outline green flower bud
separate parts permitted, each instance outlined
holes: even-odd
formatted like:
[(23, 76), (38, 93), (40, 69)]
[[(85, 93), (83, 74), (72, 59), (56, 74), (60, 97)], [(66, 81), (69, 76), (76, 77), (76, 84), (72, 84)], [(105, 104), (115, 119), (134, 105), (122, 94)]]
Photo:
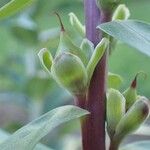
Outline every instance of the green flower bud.
[(78, 56), (82, 61), (84, 64), (88, 64), (86, 63), (88, 62), (85, 55), (79, 47), (75, 45), (66, 32), (60, 17), (59, 14), (56, 13), (56, 14), (58, 17), (60, 22), (61, 28), (60, 38), (59, 45), (57, 50), (56, 55), (57, 56), (63, 52), (68, 52)]
[(129, 88), (123, 92), (123, 94), (126, 100), (126, 110), (128, 110), (134, 103), (137, 99), (137, 95), (138, 97), (136, 89), (137, 87), (137, 77), (141, 74), (143, 74), (146, 79), (146, 74), (143, 72), (141, 71), (137, 73)]
[(43, 48), (43, 50), (42, 48), (38, 54), (40, 60), (45, 69), (50, 73), (51, 68), (53, 60), (51, 53), (45, 48)]
[(85, 37), (85, 26), (83, 25), (82, 24), (74, 13), (70, 12), (72, 13), (69, 13), (70, 21), (71, 24), (76, 31), (83, 37)]
[(137, 84), (136, 86), (137, 82), (136, 84), (137, 80), (137, 75), (134, 80), (132, 82), (129, 88), (126, 89), (123, 93), (124, 96), (126, 100), (126, 110), (128, 110), (134, 103), (137, 99), (137, 93), (136, 88)]
[(80, 94), (85, 92), (87, 87), (87, 73), (85, 68), (82, 62), (79, 57), (76, 56), (70, 53), (62, 53), (56, 57), (52, 66), (52, 74), (53, 76), (60, 85), (67, 89), (73, 94)]
[(121, 140), (127, 135), (137, 129), (138, 129), (139, 126), (145, 121), (149, 114), (149, 106), (147, 102), (144, 97), (142, 98), (135, 102), (135, 103), (128, 111), (120, 121), (117, 126), (116, 129), (116, 131), (114, 137), (116, 139)]
[(107, 114), (106, 112), (107, 120), (107, 127), (108, 133), (111, 139), (112, 136), (113, 138), (113, 136), (115, 132), (116, 127), (119, 122), (124, 115), (125, 113), (125, 99), (123, 95), (117, 90), (114, 89), (110, 89), (108, 92), (107, 99), (107, 112), (106, 110)]
[(126, 5), (122, 4), (120, 4), (116, 9), (112, 17), (112, 20), (127, 20), (130, 16), (130, 12), (128, 8), (127, 9)]

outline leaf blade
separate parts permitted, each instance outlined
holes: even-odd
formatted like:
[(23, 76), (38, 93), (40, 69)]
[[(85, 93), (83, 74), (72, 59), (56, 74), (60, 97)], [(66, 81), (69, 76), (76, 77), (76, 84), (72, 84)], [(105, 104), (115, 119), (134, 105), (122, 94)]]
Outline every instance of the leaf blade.
[(33, 150), (33, 149), (40, 140), (42, 138), (56, 127), (61, 124), (71, 120), (76, 119), (89, 113), (87, 111), (82, 109), (75, 106), (71, 106), (71, 105), (69, 106), (64, 106), (54, 109), (51, 111), (45, 114), (39, 118), (30, 123), (17, 131), (11, 136), (7, 139), (1, 144), (0, 145), (0, 149), (3, 150), (13, 150), (11, 149), (20, 150)]
[(0, 8), (0, 20), (4, 18), (12, 15), (26, 6), (33, 2), (35, 0), (11, 0), (11, 1), (7, 3), (7, 4)]
[(118, 19), (118, 21), (114, 21), (102, 24), (99, 26), (97, 27), (100, 29), (110, 35), (117, 39), (122, 41), (137, 49), (141, 52), (149, 56), (150, 56), (150, 24), (134, 20), (119, 21)]

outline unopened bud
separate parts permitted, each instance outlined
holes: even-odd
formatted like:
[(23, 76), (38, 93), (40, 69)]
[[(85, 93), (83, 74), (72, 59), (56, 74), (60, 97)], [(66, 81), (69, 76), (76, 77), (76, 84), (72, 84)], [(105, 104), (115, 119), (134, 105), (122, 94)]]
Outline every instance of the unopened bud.
[(149, 114), (149, 106), (147, 102), (148, 101), (143, 98), (142, 98), (135, 102), (135, 103), (128, 111), (120, 121), (118, 124), (116, 128), (115, 137), (116, 138), (121, 140), (122, 139), (127, 135), (137, 129), (138, 129), (139, 126), (145, 121)]
[(116, 9), (112, 17), (112, 20), (127, 20), (130, 16), (130, 12), (128, 8), (127, 9), (126, 5), (122, 4), (120, 4)]
[(114, 137), (113, 136), (115, 132), (116, 127), (119, 122), (124, 115), (125, 113), (125, 99), (123, 95), (117, 90), (113, 89), (111, 89), (108, 91), (107, 100), (107, 127), (108, 133), (110, 137)]
[(79, 57), (76, 56), (72, 54), (68, 53), (62, 53), (56, 57), (52, 66), (52, 74), (53, 76), (59, 84), (71, 92), (71, 93), (76, 94), (84, 93), (86, 89), (87, 85), (87, 73), (85, 68), (82, 62)]

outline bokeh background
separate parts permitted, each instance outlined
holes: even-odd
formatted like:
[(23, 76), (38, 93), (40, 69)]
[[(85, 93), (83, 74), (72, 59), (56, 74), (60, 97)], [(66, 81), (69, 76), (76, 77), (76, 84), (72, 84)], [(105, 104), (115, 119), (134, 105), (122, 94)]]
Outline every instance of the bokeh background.
[[(75, 31), (70, 26), (68, 14), (70, 12), (74, 12), (82, 21), (84, 24), (83, 4), (82, 0), (38, 0), (31, 5), (31, 6), (8, 18), (0, 22), (0, 127), (10, 133), (14, 132), (16, 130), (42, 114), (56, 107), (68, 104), (72, 104), (73, 100), (70, 94), (56, 84), (43, 70), (38, 59), (37, 53), (41, 48), (46, 47), (54, 54), (55, 54), (59, 40), (60, 29), (58, 20), (52, 12), (56, 11), (60, 14), (66, 29), (72, 38), (77, 42)], [(138, 80), (138, 91), (140, 95), (144, 95), (150, 98), (150, 58), (134, 49), (120, 42), (119, 41), (116, 48), (110, 57), (109, 62), (109, 69), (111, 72), (120, 74), (124, 80), (120, 90), (122, 91), (127, 88), (137, 72), (143, 71), (147, 74), (147, 78), (145, 80), (140, 76)], [(49, 145), (53, 148), (63, 150), (71, 150), (73, 146), (75, 150), (79, 149), (80, 142), (79, 133), (79, 122), (74, 121), (58, 128), (42, 140), (42, 143)], [(131, 12), (131, 19), (139, 19), (150, 23), (150, 0), (122, 0), (129, 8)], [(0, 7), (10, 1), (8, 0), (0, 0)]]

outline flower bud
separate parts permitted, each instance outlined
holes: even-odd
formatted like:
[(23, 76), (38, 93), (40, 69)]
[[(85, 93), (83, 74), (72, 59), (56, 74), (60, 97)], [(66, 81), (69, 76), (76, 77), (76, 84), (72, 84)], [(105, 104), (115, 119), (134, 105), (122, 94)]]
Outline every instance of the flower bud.
[(112, 17), (112, 20), (127, 20), (130, 16), (130, 12), (128, 8), (127, 9), (126, 5), (122, 4), (120, 4), (116, 9)]
[(113, 137), (121, 140), (127, 135), (135, 130), (145, 121), (149, 114), (149, 106), (147, 102), (144, 97), (140, 99), (134, 103), (134, 104), (128, 111), (120, 121), (117, 126), (116, 129), (115, 136)]
[(71, 24), (76, 31), (83, 37), (85, 37), (85, 26), (83, 25), (82, 24), (74, 13), (70, 12), (72, 13), (69, 13), (70, 21)]
[(126, 90), (123, 92), (123, 94), (126, 100), (126, 110), (128, 110), (134, 103), (138, 98), (136, 97), (138, 96), (137, 93), (137, 89), (136, 91), (137, 85), (137, 77), (142, 74), (142, 76), (143, 74), (145, 79), (146, 77), (147, 76), (145, 72), (140, 71), (140, 72), (137, 73), (134, 79), (131, 83), (130, 87)]
[(52, 74), (53, 76), (60, 85), (67, 89), (73, 94), (80, 94), (85, 92), (87, 87), (87, 73), (85, 68), (82, 62), (79, 57), (76, 56), (70, 53), (62, 53), (56, 57), (52, 66)]
[(87, 64), (87, 60), (85, 55), (79, 47), (75, 44), (74, 43), (68, 35), (64, 27), (60, 17), (58, 13), (55, 13), (58, 17), (60, 24), (61, 28), (60, 39), (58, 47), (56, 54), (56, 56), (60, 55), (62, 52), (66, 52), (76, 55), (81, 59), (84, 64)]
[(137, 99), (137, 93), (136, 89), (137, 83), (137, 75), (134, 80), (132, 82), (129, 88), (126, 89), (123, 93), (124, 96), (126, 100), (126, 110), (128, 110), (134, 103)]
[(53, 59), (51, 53), (45, 48), (43, 48), (43, 50), (42, 48), (38, 54), (40, 60), (45, 69), (50, 73), (51, 68)]
[(110, 89), (108, 92), (107, 99), (107, 109), (106, 113), (107, 111), (106, 117), (107, 115), (107, 127), (108, 133), (110, 137), (114, 137), (113, 136), (115, 132), (116, 127), (118, 123), (124, 115), (125, 113), (125, 99), (124, 97), (119, 91), (114, 89)]

